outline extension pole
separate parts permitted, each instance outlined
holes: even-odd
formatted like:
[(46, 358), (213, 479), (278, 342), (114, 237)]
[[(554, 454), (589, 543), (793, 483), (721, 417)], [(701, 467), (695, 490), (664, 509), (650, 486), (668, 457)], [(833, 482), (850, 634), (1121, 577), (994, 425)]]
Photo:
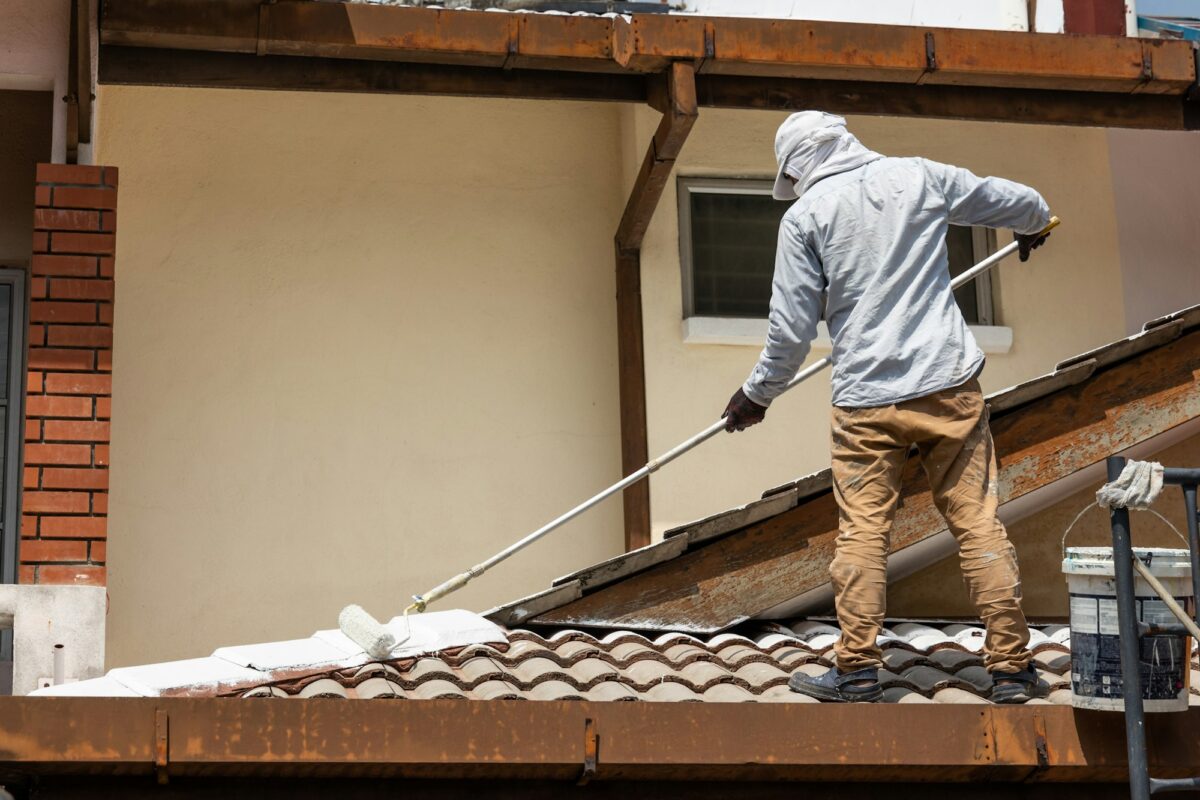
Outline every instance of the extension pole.
[[(726, 427), (722, 418), (685, 441), (654, 459), (639, 469), (474, 567), (453, 577), (423, 594), (414, 596), (414, 602), (408, 609), (422, 612), (428, 604), (462, 587), (470, 581), (611, 496), (633, 485), (717, 434)], [(1015, 240), (951, 280), (951, 290), (958, 289), (1019, 250), (1019, 242)], [(784, 392), (788, 391), (822, 370), (833, 362), (830, 356), (825, 356), (802, 370), (786, 385)], [(1055, 215), (1041, 233), (1047, 233), (1061, 223)]]

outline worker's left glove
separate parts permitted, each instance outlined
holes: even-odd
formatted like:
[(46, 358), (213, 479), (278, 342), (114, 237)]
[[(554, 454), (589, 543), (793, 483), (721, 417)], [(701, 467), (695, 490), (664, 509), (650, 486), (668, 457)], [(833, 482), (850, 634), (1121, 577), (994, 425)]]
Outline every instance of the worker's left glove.
[(1015, 234), (1015, 238), (1018, 243), (1019, 260), (1023, 263), (1027, 261), (1032, 250), (1041, 246), (1049, 237), (1050, 233), (1036, 233), (1034, 234)]
[(767, 411), (766, 407), (758, 404), (748, 398), (740, 387), (731, 398), (722, 417), (726, 420), (726, 431), (731, 432), (743, 430), (762, 421)]

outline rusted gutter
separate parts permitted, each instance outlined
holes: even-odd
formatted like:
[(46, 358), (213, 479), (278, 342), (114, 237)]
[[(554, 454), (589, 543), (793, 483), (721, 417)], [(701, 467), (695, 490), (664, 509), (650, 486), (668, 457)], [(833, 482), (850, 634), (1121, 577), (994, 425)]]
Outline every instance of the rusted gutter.
[[(629, 475), (649, 461), (645, 383), (640, 261), (642, 242), (655, 209), (673, 170), (674, 164), (698, 115), (694, 67), (688, 62), (674, 62), (667, 68), (665, 82), (654, 85), (649, 101), (664, 114), (648, 147), (615, 235), (618, 329), (618, 355), (623, 475)], [(650, 487), (647, 479), (624, 491), (624, 525), (626, 551), (650, 544)]]
[[(575, 783), (589, 767), (591, 781), (621, 780), (1090, 781), (1122, 779), (1125, 757), (1120, 715), (1078, 712), (1062, 706), (895, 705), (721, 704), (526, 702), (283, 700), (80, 698), (6, 698), (0, 701), (0, 778), (10, 785), (44, 775), (159, 775), (161, 782), (184, 776), (382, 776), (560, 780)], [(1200, 708), (1185, 713), (1150, 715), (1152, 771), (1160, 777), (1185, 776), (1200, 762)]]
[(101, 34), (104, 44), (347, 58), (420, 61), (493, 67), (658, 73), (674, 61), (696, 61), (699, 74), (778, 77), (1117, 92), (1182, 94), (1196, 81), (1192, 48), (1185, 42), (1104, 36), (1080, 36), (771, 19), (643, 14), (614, 18), (474, 12), (352, 3), (240, 0), (156, 0), (105, 0)]

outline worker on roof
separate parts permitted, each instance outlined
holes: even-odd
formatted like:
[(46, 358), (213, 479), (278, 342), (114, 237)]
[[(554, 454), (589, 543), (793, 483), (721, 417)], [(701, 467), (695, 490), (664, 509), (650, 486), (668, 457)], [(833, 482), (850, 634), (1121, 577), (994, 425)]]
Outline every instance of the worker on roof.
[(987, 410), (977, 378), (985, 360), (952, 295), (946, 240), (949, 223), (1013, 229), (1022, 261), (1045, 240), (1050, 216), (1046, 202), (1034, 189), (1000, 178), (979, 178), (967, 170), (919, 158), (889, 158), (865, 148), (846, 128), (844, 118), (815, 110), (791, 114), (774, 139), (778, 168), (773, 197), (794, 201), (780, 225), (766, 344), (746, 383), (731, 397), (724, 415), (727, 431), (738, 431), (762, 421), (772, 400), (783, 391), (807, 356), (823, 307), (832, 339), (832, 475), (841, 528), (830, 570), (841, 634), (835, 647), (836, 667), (816, 678), (797, 672), (790, 681), (792, 690), (827, 701), (875, 701), (882, 696), (877, 672), (883, 661), (876, 641), (885, 617), (886, 557), (907, 452), (915, 445), (938, 508), (958, 542), (964, 580), (986, 626), (986, 665), (993, 678), (993, 701), (1018, 704), (1046, 692), (1030, 664), (1029, 631), (1021, 606), (1021, 586), (1015, 552), (997, 515), (997, 469)]

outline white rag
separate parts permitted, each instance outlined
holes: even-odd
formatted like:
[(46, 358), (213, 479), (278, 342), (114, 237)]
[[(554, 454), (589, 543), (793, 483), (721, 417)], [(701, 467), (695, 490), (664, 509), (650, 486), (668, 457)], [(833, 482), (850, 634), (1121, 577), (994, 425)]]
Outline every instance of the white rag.
[(1163, 465), (1156, 462), (1128, 461), (1117, 479), (1102, 486), (1096, 493), (1096, 501), (1099, 506), (1110, 509), (1119, 508), (1146, 509), (1151, 505), (1161, 492), (1163, 485)]

